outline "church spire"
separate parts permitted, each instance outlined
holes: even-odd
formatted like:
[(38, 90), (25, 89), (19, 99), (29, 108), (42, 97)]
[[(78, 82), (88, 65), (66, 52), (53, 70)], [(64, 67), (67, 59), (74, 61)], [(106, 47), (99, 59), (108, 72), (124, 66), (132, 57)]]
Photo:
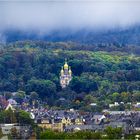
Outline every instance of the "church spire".
[(63, 66), (61, 69), (61, 75), (65, 74), (64, 73)]
[(69, 73), (71, 76), (72, 73), (70, 65), (69, 68)]
[(67, 59), (65, 59), (64, 69), (68, 69)]

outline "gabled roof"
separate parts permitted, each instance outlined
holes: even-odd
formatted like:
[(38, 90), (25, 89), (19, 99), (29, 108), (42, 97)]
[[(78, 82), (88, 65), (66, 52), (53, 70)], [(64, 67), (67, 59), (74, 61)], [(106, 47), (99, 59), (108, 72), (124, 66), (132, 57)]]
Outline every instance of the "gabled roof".
[(12, 109), (10, 110), (15, 111), (15, 108), (9, 103), (6, 108), (5, 110)]
[(94, 114), (93, 119), (97, 119), (100, 120), (107, 118), (103, 115), (95, 115)]

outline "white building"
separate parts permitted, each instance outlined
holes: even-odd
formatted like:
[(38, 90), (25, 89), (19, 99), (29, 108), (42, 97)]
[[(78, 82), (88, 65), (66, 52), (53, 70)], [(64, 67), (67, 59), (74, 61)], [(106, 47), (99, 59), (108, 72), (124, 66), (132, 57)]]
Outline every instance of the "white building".
[(60, 83), (62, 88), (63, 88), (67, 87), (72, 79), (72, 72), (70, 66), (69, 67), (66, 60), (65, 63), (61, 70), (60, 75)]

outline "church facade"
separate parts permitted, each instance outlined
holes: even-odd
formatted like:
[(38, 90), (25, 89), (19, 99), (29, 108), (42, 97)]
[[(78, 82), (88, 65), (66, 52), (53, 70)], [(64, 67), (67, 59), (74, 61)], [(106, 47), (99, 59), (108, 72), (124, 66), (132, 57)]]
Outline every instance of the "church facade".
[(72, 74), (71, 67), (68, 65), (66, 60), (65, 59), (65, 63), (61, 70), (60, 75), (60, 83), (62, 88), (63, 88), (67, 87), (72, 79)]

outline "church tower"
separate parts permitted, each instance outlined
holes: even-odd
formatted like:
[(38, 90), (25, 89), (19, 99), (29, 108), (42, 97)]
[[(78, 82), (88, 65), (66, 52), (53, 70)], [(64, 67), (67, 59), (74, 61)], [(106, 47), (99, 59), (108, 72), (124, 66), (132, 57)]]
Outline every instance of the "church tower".
[(69, 65), (68, 67), (67, 60), (65, 60), (65, 63), (61, 70), (60, 75), (60, 83), (62, 88), (64, 88), (68, 86), (72, 78), (72, 73), (71, 68)]

